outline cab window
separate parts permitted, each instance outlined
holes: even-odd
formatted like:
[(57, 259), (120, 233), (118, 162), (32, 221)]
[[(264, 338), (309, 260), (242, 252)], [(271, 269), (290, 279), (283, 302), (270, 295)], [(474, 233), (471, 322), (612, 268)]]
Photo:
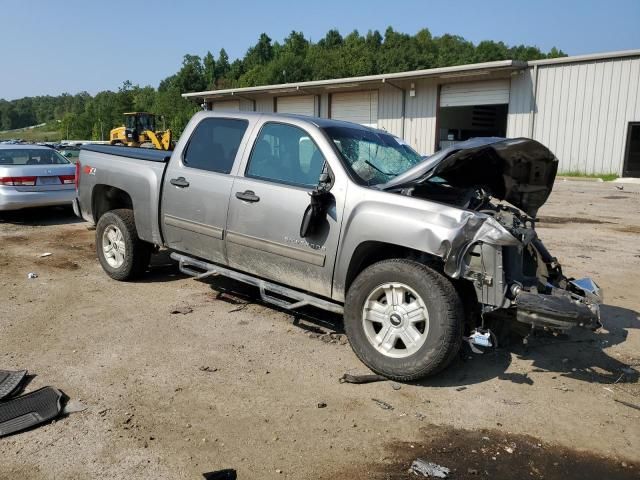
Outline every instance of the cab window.
[(188, 167), (215, 172), (228, 174), (232, 170), (236, 155), (248, 125), (247, 120), (218, 118), (205, 118), (196, 126), (183, 155), (183, 163)]
[(312, 188), (317, 185), (325, 160), (323, 156), (315, 143), (303, 129), (294, 126), (275, 123), (267, 123), (262, 128), (254, 145), (246, 172), (246, 176), (275, 182)]

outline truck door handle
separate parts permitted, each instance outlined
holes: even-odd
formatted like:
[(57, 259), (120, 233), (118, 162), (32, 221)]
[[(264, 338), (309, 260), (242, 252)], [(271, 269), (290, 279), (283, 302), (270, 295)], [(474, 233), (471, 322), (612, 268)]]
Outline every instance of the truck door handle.
[(188, 181), (183, 177), (179, 177), (170, 180), (170, 183), (175, 186), (182, 188), (186, 188), (190, 185)]
[(250, 190), (246, 190), (245, 192), (236, 192), (235, 196), (239, 199), (244, 201), (251, 202), (258, 202), (261, 198), (254, 193), (254, 192)]

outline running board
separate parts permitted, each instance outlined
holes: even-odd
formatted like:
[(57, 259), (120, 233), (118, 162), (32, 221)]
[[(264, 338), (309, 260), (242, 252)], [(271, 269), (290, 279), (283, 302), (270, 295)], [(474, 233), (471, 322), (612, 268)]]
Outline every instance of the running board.
[(4, 402), (0, 403), (0, 437), (15, 433), (23, 430), (31, 428), (54, 419), (61, 413), (64, 394), (60, 391), (52, 387), (45, 387), (40, 389)]
[[(288, 310), (293, 310), (307, 305), (311, 305), (319, 308), (325, 310), (340, 314), (343, 314), (343, 306), (336, 303), (318, 298), (314, 296), (229, 269), (180, 254), (176, 253), (171, 253), (170, 257), (179, 263), (179, 268), (181, 272), (194, 277), (199, 280), (211, 276), (219, 275), (233, 279), (259, 288), (261, 298), (264, 302), (269, 303)], [(268, 292), (291, 299), (291, 301), (281, 299), (269, 294)]]
[(27, 370), (13, 371), (0, 370), (0, 400), (1, 400), (14, 394), (18, 389), (18, 388), (27, 374)]

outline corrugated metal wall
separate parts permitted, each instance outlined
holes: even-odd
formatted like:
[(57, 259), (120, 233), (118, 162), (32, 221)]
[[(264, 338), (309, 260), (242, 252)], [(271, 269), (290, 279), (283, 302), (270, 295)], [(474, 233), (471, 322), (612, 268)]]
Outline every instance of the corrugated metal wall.
[[(538, 66), (535, 101), (531, 103), (534, 68), (530, 67), (528, 72), (521, 76), (513, 78), (508, 123), (508, 136), (530, 136), (530, 122), (534, 121), (533, 138), (548, 146), (559, 159), (561, 172), (608, 173), (622, 174), (628, 123), (632, 121), (640, 121), (640, 56), (575, 63), (567, 63)], [(534, 108), (534, 113), (528, 116), (524, 111), (527, 103)]]
[(532, 73), (532, 68), (520, 71), (511, 78), (511, 86), (509, 100), (507, 128), (507, 137), (513, 138), (520, 137), (530, 137), (530, 125), (532, 105), (533, 82)]
[(429, 155), (434, 153), (436, 129), (436, 115), (438, 88), (437, 83), (432, 80), (424, 79), (415, 81), (415, 96), (410, 96), (408, 91), (406, 97), (405, 122), (405, 140), (411, 145), (420, 153), (424, 155)]
[(378, 115), (377, 124), (378, 128), (382, 129), (397, 136), (402, 136), (402, 107), (403, 95), (401, 90), (389, 85), (385, 85), (378, 90)]
[[(640, 57), (627, 57), (541, 65), (513, 72), (510, 77), (509, 108), (507, 126), (507, 137), (532, 137), (549, 147), (560, 158), (560, 172), (611, 173), (622, 174), (628, 123), (632, 121), (640, 121)], [(483, 80), (481, 76), (466, 76), (458, 78), (406, 80), (397, 84), (406, 90), (403, 121), (402, 91), (387, 83), (371, 89), (378, 90), (378, 127), (403, 138), (422, 154), (433, 154), (435, 145), (438, 84), (445, 84)], [(273, 112), (273, 95), (256, 96), (255, 111)], [(325, 91), (318, 95), (319, 116), (328, 117), (330, 110), (330, 93)], [(240, 99), (240, 110), (253, 110), (253, 102)], [(508, 77), (509, 72), (498, 72), (485, 80)], [(415, 87), (415, 96), (409, 95), (411, 82)]]
[(269, 113), (273, 112), (274, 106), (274, 101), (272, 96), (263, 96), (265, 97), (260, 97), (256, 99), (256, 112), (262, 112)]

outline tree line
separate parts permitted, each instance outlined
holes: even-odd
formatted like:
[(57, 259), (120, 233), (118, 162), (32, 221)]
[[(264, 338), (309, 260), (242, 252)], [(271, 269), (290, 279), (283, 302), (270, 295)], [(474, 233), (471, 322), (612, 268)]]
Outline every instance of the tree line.
[(533, 60), (566, 56), (564, 52), (555, 48), (545, 53), (537, 47), (524, 45), (510, 46), (498, 41), (482, 41), (476, 45), (460, 36), (447, 34), (433, 37), (427, 28), (413, 35), (398, 32), (390, 27), (382, 35), (378, 30), (361, 35), (357, 30), (343, 37), (336, 29), (328, 30), (325, 36), (315, 43), (299, 32), (293, 31), (281, 42), (274, 41), (266, 34), (262, 32), (256, 44), (249, 48), (243, 58), (232, 61), (223, 47), (215, 57), (210, 51), (205, 56), (185, 55), (180, 69), (174, 74), (162, 80), (157, 87), (134, 85), (127, 80), (115, 91), (102, 91), (93, 96), (86, 92), (73, 95), (67, 93), (57, 96), (35, 96), (9, 101), (0, 99), (0, 130), (7, 130), (56, 121), (61, 137), (81, 139), (108, 139), (110, 129), (123, 123), (122, 114), (127, 111), (150, 111), (160, 116), (158, 128), (172, 128), (178, 135), (199, 106), (182, 98), (181, 93), (197, 91), (304, 81), (386, 73), (510, 59), (517, 60)]

